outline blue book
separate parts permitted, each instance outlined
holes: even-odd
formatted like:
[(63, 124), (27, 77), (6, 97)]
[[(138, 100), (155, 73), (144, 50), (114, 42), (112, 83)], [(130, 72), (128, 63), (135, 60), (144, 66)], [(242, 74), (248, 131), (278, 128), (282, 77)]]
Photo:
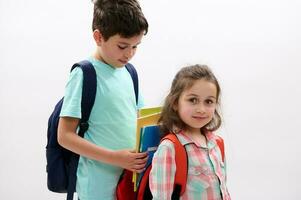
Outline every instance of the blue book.
[[(146, 126), (141, 128), (140, 145), (140, 152), (148, 152), (148, 159), (145, 167), (147, 168), (151, 163), (153, 158), (153, 156), (160, 142), (160, 130), (158, 126), (156, 125), (152, 125), (150, 126)], [(138, 186), (142, 177), (144, 173), (145, 172), (141, 172), (138, 177), (137, 186)]]
[(141, 145), (140, 152), (148, 152), (148, 156), (149, 156), (146, 166), (147, 167), (151, 163), (154, 153), (157, 149), (158, 146), (160, 142), (160, 130), (158, 126), (157, 125), (153, 125), (151, 126), (147, 126), (142, 128), (141, 133), (142, 133), (140, 145)]

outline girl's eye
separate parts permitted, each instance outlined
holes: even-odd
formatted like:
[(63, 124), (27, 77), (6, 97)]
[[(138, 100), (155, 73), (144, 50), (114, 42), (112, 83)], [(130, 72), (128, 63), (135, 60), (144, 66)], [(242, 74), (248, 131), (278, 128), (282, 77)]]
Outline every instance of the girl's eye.
[(193, 104), (197, 104), (198, 103), (198, 99), (196, 98), (190, 98), (189, 101), (190, 102)]
[(210, 99), (208, 99), (205, 101), (207, 105), (208, 103), (209, 105), (214, 104), (214, 101)]

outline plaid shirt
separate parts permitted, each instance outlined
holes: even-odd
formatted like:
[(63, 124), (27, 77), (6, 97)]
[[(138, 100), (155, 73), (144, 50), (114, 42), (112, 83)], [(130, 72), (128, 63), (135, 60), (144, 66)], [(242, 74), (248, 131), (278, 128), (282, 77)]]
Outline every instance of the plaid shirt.
[[(225, 164), (222, 160), (221, 152), (215, 141), (216, 136), (212, 133), (206, 133), (207, 143), (207, 147), (203, 147), (199, 145), (186, 135), (180, 132), (177, 136), (179, 140), (185, 147), (188, 157), (188, 172), (186, 189), (184, 194), (179, 198), (182, 200), (229, 200), (231, 199), (226, 186), (226, 168)], [(174, 185), (174, 178), (176, 169), (175, 158), (175, 150), (172, 142), (168, 140), (163, 140), (159, 146), (154, 156), (152, 163), (152, 169), (150, 173), (149, 182), (151, 192), (154, 200), (167, 200), (171, 199)]]

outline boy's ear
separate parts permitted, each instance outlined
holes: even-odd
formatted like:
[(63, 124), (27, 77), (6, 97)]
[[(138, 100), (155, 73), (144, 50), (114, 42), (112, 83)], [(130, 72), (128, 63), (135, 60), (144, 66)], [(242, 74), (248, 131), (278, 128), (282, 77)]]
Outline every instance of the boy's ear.
[(104, 39), (101, 33), (98, 29), (95, 29), (93, 32), (93, 37), (97, 45), (97, 46), (101, 46), (101, 43)]

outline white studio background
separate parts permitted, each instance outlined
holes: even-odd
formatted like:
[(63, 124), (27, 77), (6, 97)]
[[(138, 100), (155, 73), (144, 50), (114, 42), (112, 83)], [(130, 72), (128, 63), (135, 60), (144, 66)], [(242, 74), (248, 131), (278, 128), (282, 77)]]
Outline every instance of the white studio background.
[[(301, 139), (299, 126), (301, 122), (301, 78), (301, 3), (297, 0), (181, 0), (141, 0), (141, 5), (150, 25), (149, 32), (143, 40), (132, 63), (136, 66), (140, 76), (140, 82), (147, 106), (160, 105), (168, 91), (173, 77), (180, 67), (195, 63), (208, 64), (219, 78), (222, 89), (223, 112), (224, 124), (218, 133), (225, 137), (228, 166), (228, 186), (234, 200), (281, 200), (285, 199), (294, 200), (301, 199), (300, 189), (301, 167)], [(45, 154), (47, 120), (56, 102), (62, 97), (70, 68), (74, 62), (87, 58), (95, 50), (91, 32), (92, 6), (91, 1), (22, 0), (6, 1), (0, 0), (0, 172), (0, 198), (4, 200), (29, 199), (41, 199), (46, 200), (65, 199), (65, 195), (49, 192), (46, 185)]]

